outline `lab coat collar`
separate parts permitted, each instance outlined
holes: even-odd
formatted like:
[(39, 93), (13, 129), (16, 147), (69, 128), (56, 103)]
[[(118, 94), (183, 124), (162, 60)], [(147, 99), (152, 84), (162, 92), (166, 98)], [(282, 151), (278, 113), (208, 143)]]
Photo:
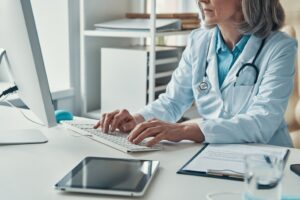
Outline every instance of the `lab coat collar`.
[(217, 36), (218, 32), (218, 29), (216, 28), (212, 30), (210, 31), (212, 31), (210, 35), (209, 41), (210, 43), (208, 51), (207, 59), (208, 65), (206, 71), (210, 82), (212, 87), (214, 87), (217, 92), (218, 95), (221, 96), (221, 94), (219, 86), (218, 70), (217, 55), (215, 49), (216, 51), (216, 44), (215, 40)]
[(209, 44), (209, 47), (207, 57), (207, 61), (209, 62), (215, 58), (216, 57), (216, 53), (215, 51), (216, 47), (216, 43), (215, 41), (217, 37), (218, 31), (218, 30), (219, 29), (215, 28), (211, 30), (209, 36), (208, 40)]
[[(252, 34), (243, 51), (239, 57), (231, 68), (226, 77), (220, 89), (221, 89), (221, 91), (235, 81), (237, 72), (241, 68), (243, 64), (248, 63), (252, 63), (253, 60), (257, 52), (260, 47), (262, 40), (262, 39), (257, 37), (253, 35)], [(259, 66), (256, 62), (255, 65)]]

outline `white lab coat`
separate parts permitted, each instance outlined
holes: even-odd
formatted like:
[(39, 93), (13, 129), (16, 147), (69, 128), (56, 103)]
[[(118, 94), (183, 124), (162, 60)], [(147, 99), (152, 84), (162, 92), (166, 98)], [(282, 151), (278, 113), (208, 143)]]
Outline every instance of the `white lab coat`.
[[(200, 118), (198, 124), (204, 135), (206, 143), (260, 143), (284, 146), (292, 146), (292, 144), (284, 118), (284, 113), (287, 107), (289, 97), (293, 89), (293, 82), (295, 71), (295, 58), (297, 50), (297, 42), (282, 32), (274, 32), (268, 37), (260, 54), (255, 63), (259, 70), (259, 74), (256, 84), (248, 86), (234, 86), (237, 72), (243, 63), (251, 63), (260, 46), (262, 39), (252, 35), (241, 54), (230, 70), (221, 87), (219, 88), (217, 59), (215, 49), (215, 40), (216, 28), (210, 30), (204, 29), (198, 29), (192, 32), (189, 37), (187, 46), (178, 67), (175, 71), (165, 93), (160, 95), (159, 99), (143, 108), (139, 113), (147, 120), (154, 118), (171, 122), (175, 122), (180, 119), (185, 111), (195, 102)], [(211, 88), (207, 94), (200, 93), (198, 87), (204, 76), (206, 60), (208, 61), (207, 76), (211, 84)]]

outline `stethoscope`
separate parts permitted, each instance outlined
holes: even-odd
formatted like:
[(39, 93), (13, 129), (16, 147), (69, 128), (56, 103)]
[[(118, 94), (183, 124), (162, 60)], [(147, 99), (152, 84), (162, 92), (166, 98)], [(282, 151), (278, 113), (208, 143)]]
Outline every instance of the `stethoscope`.
[[(241, 68), (238, 71), (236, 75), (236, 79), (237, 81), (243, 71), (247, 68), (250, 68), (254, 69), (255, 75), (254, 84), (256, 84), (258, 77), (259, 73), (259, 69), (258, 68), (255, 64), (256, 60), (261, 52), (265, 43), (265, 40), (267, 39), (263, 39), (261, 43), (260, 47), (257, 52), (252, 62), (253, 63), (247, 63), (243, 64)], [(203, 79), (200, 83), (199, 86), (199, 90), (207, 94), (209, 91), (211, 87), (211, 85), (209, 81), (208, 82), (207, 72), (208, 64), (209, 64), (207, 60), (206, 61), (205, 71)], [(210, 41), (207, 50), (206, 55), (207, 53), (206, 57), (207, 59), (208, 55), (210, 47), (211, 39)], [(234, 86), (236, 85), (236, 81), (235, 80)]]

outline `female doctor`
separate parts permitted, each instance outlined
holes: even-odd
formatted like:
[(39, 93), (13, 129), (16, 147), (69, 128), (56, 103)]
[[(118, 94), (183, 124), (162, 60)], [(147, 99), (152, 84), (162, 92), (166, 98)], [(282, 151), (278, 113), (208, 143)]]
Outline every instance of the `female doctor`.
[[(186, 140), (209, 143), (261, 143), (285, 146), (292, 146), (284, 116), (290, 94), (293, 88), (294, 64), (297, 47), (296, 41), (285, 34), (278, 31), (284, 23), (285, 14), (279, 0), (198, 0), (205, 28), (201, 28), (194, 31), (189, 36), (188, 43), (178, 67), (175, 71), (165, 93), (160, 95), (158, 99), (133, 115), (126, 110), (117, 110), (103, 115), (101, 119), (95, 126), (106, 132), (118, 129), (123, 132), (130, 132), (128, 140), (135, 144), (139, 143), (149, 137), (153, 138), (146, 145), (151, 146), (163, 140), (167, 140), (175, 142)], [(194, 101), (201, 118), (195, 123), (176, 123)]]

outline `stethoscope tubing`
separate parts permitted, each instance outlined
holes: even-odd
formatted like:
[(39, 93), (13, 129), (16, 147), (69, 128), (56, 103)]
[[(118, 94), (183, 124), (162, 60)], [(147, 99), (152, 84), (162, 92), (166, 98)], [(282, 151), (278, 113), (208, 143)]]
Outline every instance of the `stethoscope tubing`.
[(259, 69), (258, 68), (255, 64), (256, 60), (260, 54), (260, 53), (262, 50), (264, 46), (265, 42), (266, 39), (263, 39), (259, 49), (256, 54), (252, 62), (253, 63), (247, 63), (243, 64), (241, 68), (238, 71), (236, 75), (236, 78), (238, 78), (243, 69), (245, 69), (247, 67), (253, 67), (254, 70), (255, 68), (256, 75), (255, 79), (254, 84), (256, 84), (258, 77), (259, 73)]
[[(255, 70), (256, 74), (256, 75), (255, 79), (254, 84), (256, 84), (258, 79), (259, 74), (259, 70), (255, 63), (261, 52), (264, 46), (266, 39), (265, 37), (262, 41), (260, 46), (252, 62), (251, 63), (247, 63), (243, 64), (241, 68), (238, 71), (236, 75), (236, 78), (238, 78), (241, 72), (247, 67), (251, 67)], [(205, 84), (208, 85), (207, 81), (204, 80), (207, 79), (207, 73), (208, 63), (207, 59), (205, 65), (205, 70), (203, 79), (200, 84), (200, 86)], [(212, 36), (209, 43), (206, 54), (206, 58), (208, 58), (209, 48), (210, 50), (210, 45), (212, 41)], [(205, 89), (208, 88), (207, 86)], [(200, 88), (201, 90), (201, 87)]]

